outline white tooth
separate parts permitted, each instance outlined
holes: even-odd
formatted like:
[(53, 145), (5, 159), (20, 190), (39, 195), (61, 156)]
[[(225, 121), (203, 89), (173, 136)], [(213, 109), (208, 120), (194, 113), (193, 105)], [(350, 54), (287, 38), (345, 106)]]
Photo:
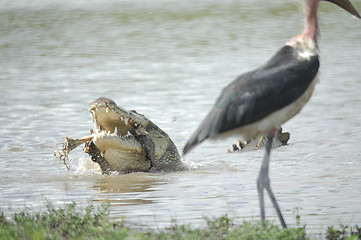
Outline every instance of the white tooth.
[(107, 108), (106, 106), (106, 112), (110, 111), (109, 110), (108, 106)]
[(118, 131), (116, 126), (114, 132), (117, 133)]
[(124, 116), (121, 116), (121, 120), (122, 122), (124, 118), (122, 117)]
[(125, 118), (124, 121), (127, 126), (128, 124), (128, 118)]
[(137, 127), (139, 125), (136, 123), (134, 123), (134, 126)]

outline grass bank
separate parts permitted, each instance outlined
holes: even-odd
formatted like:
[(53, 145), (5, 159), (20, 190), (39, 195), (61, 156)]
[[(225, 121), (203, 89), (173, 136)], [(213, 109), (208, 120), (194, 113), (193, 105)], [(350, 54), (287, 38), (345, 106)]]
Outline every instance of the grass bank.
[[(0, 239), (29, 239), (33, 240), (42, 239), (133, 239), (139, 240), (148, 239), (160, 240), (185, 239), (212, 239), (217, 240), (222, 239), (226, 240), (239, 239), (309, 239), (304, 228), (292, 228), (284, 230), (275, 225), (267, 223), (261, 224), (245, 222), (240, 225), (234, 225), (231, 219), (225, 215), (218, 218), (210, 219), (205, 219), (205, 228), (194, 228), (190, 225), (179, 225), (175, 223), (171, 227), (160, 232), (152, 232), (148, 230), (143, 231), (129, 228), (124, 226), (124, 221), (118, 221), (114, 222), (109, 219), (109, 205), (103, 205), (97, 208), (89, 206), (82, 211), (76, 209), (76, 204), (72, 203), (63, 208), (55, 209), (49, 206), (45, 211), (36, 213), (28, 213), (24, 212), (16, 213), (10, 221), (1, 211), (0, 216)], [(337, 227), (339, 228), (330, 227), (326, 230), (326, 234), (327, 239), (361, 239), (361, 229), (357, 227), (351, 228), (344, 226)]]

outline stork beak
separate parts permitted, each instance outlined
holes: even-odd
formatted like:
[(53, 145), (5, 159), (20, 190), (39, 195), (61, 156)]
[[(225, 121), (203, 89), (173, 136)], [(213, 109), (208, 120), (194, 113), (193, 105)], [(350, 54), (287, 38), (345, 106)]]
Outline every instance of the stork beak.
[(324, 0), (330, 2), (331, 2), (337, 5), (350, 13), (355, 16), (359, 18), (361, 18), (360, 14), (358, 12), (355, 8), (351, 3), (349, 0)]

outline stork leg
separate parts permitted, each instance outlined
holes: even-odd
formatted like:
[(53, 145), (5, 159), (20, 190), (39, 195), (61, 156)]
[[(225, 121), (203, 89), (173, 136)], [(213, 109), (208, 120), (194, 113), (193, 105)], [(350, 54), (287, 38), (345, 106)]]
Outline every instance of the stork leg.
[(264, 222), (265, 218), (264, 194), (264, 189), (266, 189), (270, 197), (272, 203), (277, 213), (279, 219), (283, 228), (286, 228), (286, 225), (274, 195), (270, 185), (270, 180), (268, 172), (269, 168), (270, 151), (271, 151), (273, 136), (274, 138), (274, 134), (272, 133), (267, 136), (267, 141), (266, 150), (261, 167), (257, 181), (257, 186), (259, 198), (261, 217), (261, 221)]

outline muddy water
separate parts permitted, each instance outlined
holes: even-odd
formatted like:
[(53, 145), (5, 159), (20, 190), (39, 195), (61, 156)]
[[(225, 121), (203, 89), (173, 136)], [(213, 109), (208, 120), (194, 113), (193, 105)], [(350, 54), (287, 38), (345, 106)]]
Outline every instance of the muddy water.
[[(70, 156), (71, 171), (52, 157), (52, 153), (65, 136), (76, 137), (87, 135), (93, 126), (87, 108), (92, 99), (102, 96), (110, 97), (123, 107), (136, 110), (146, 115), (168, 133), (180, 149), (210, 109), (221, 89), (238, 75), (263, 63), (292, 36), (298, 34), (302, 28), (302, 11), (298, 1), (213, 1), (175, 1), (171, 0), (133, 1), (64, 1), (40, 0), (31, 2), (19, 0), (10, 2), (0, 1), (0, 121), (3, 125), (0, 129), (0, 201), (2, 211), (10, 213), (24, 209), (39, 210), (49, 203), (57, 207), (75, 201), (80, 207), (107, 202), (111, 203), (111, 215), (115, 220), (125, 216), (131, 224), (153, 228), (167, 227), (173, 217), (180, 223), (202, 224), (202, 216), (218, 216), (226, 213), (237, 222), (260, 219), (255, 182), (264, 151), (227, 154), (226, 151), (236, 139), (204, 143), (183, 159), (192, 170), (176, 173), (136, 173), (112, 176), (102, 176), (81, 149), (75, 150)], [(361, 140), (361, 30), (361, 22), (329, 4), (322, 3), (320, 9), (321, 79), (310, 102), (300, 114), (283, 126), (285, 130), (291, 132), (290, 145), (273, 150), (271, 157), (271, 177), (273, 188), (288, 224), (295, 225), (297, 213), (301, 216), (301, 222), (316, 231), (330, 224), (361, 224), (361, 153), (359, 144)], [(266, 202), (266, 217), (278, 223), (271, 203)], [(360, 2), (355, 2), (356, 7), (361, 10)]]

